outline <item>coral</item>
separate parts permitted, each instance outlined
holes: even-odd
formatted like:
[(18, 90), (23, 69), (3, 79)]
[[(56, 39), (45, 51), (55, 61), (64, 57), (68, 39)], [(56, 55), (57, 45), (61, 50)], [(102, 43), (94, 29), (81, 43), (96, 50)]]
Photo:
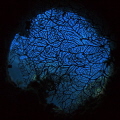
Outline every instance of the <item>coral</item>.
[[(39, 82), (39, 96), (45, 98), (49, 104), (53, 102), (56, 106), (60, 106), (62, 109), (55, 108), (56, 111), (64, 110), (64, 112), (72, 112), (76, 109), (79, 104), (83, 104), (90, 96), (95, 97), (102, 93), (104, 87), (110, 75), (111, 68), (108, 59), (110, 59), (110, 44), (108, 39), (97, 34), (96, 30), (92, 24), (87, 21), (84, 17), (78, 15), (78, 14), (71, 11), (66, 11), (59, 9), (52, 9), (48, 10), (43, 13), (37, 15), (36, 18), (32, 19), (31, 22), (27, 22), (26, 29), (29, 29), (29, 36), (21, 36), (19, 33), (15, 35), (14, 39), (11, 45), (9, 56), (9, 60), (13, 67), (13, 68), (9, 69), (9, 72), (15, 80), (19, 75), (23, 83), (23, 87), (27, 87), (33, 80), (33, 83)], [(15, 69), (18, 71), (18, 75), (16, 76), (12, 73)]]

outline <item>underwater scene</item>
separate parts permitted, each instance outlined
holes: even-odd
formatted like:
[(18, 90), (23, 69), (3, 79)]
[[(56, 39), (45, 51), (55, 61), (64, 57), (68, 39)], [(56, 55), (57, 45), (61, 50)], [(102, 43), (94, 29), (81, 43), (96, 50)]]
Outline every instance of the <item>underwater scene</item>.
[(46, 91), (49, 95), (46, 97), (47, 103), (52, 103), (59, 107), (59, 109), (64, 111), (68, 113), (72, 112), (78, 108), (78, 106), (84, 104), (84, 102), (91, 97), (95, 98), (97, 96), (103, 93), (103, 89), (104, 89), (109, 77), (111, 74), (111, 65), (107, 64), (110, 58), (110, 44), (108, 39), (104, 37), (98, 35), (92, 24), (88, 22), (85, 18), (74, 13), (69, 11), (64, 11), (56, 9), (51, 9), (39, 14), (34, 18), (29, 21), (30, 25), (27, 23), (26, 32), (27, 35), (22, 35), (19, 33), (16, 34), (11, 44), (8, 60), (10, 65), (12, 65), (12, 68), (8, 68), (9, 74), (14, 83), (20, 88), (24, 89), (29, 85), (31, 81), (36, 81), (40, 83), (48, 79), (46, 83), (47, 86)]

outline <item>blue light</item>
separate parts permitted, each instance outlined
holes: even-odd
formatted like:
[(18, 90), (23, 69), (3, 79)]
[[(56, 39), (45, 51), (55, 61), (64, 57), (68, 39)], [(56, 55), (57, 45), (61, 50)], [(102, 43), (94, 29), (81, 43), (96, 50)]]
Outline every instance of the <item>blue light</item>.
[[(30, 31), (29, 37), (20, 36), (19, 34), (16, 34), (10, 48), (9, 59), (10, 64), (12, 64), (13, 68), (9, 69), (9, 73), (15, 83), (18, 84), (17, 81), (21, 82), (18, 86), (22, 88), (27, 87), (30, 81), (34, 80), (34, 76), (36, 75), (36, 71), (39, 72), (40, 79), (44, 79), (48, 74), (48, 73), (52, 75), (52, 80), (56, 76), (61, 79), (60, 83), (57, 88), (57, 91), (55, 95), (54, 94), (47, 98), (47, 103), (53, 103), (58, 106), (66, 112), (71, 112), (78, 108), (78, 104), (83, 104), (84, 100), (88, 99), (89, 96), (96, 97), (103, 88), (110, 73), (110, 66), (106, 67), (105, 61), (110, 57), (110, 53), (109, 40), (96, 34), (96, 30), (92, 26), (86, 19), (76, 14), (71, 12), (67, 12), (63, 15), (64, 11), (61, 11), (56, 9), (52, 9), (40, 14), (38, 14), (34, 20), (33, 18), (30, 28), (29, 33)], [(104, 69), (107, 75), (103, 74)], [(51, 95), (54, 91), (49, 92)], [(101, 82), (103, 84), (97, 84)], [(15, 70), (17, 73), (16, 75)]]

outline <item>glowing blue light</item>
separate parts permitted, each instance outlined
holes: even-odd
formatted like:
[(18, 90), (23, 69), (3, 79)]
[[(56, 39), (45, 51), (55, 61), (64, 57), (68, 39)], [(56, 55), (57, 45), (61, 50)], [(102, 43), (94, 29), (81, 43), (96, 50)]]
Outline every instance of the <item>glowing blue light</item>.
[[(56, 96), (52, 95), (46, 99), (48, 103), (53, 103), (58, 106), (59, 106), (67, 112), (75, 110), (79, 104), (82, 104), (82, 101), (86, 100), (90, 96), (95, 96), (99, 93), (95, 92), (99, 89), (102, 90), (102, 87), (95, 82), (100, 81), (102, 86), (106, 83), (104, 82), (109, 75), (110, 67), (104, 69), (105, 64), (104, 62), (110, 57), (110, 49), (108, 40), (104, 37), (98, 36), (95, 30), (90, 23), (88, 23), (86, 19), (76, 14), (71, 12), (66, 12), (63, 17), (64, 12), (56, 9), (52, 9), (47, 11), (42, 14), (38, 14), (34, 20), (33, 18), (29, 31), (30, 33), (28, 38), (20, 35), (16, 33), (14, 40), (13, 40), (10, 48), (9, 61), (12, 64), (13, 68), (8, 70), (15, 83), (17, 84), (16, 78), (20, 80), (18, 81), (22, 81), (20, 87), (25, 87), (32, 81), (37, 70), (40, 75), (41, 80), (49, 74), (53, 74), (54, 72), (53, 79), (55, 75), (61, 78), (61, 82), (58, 86)], [(108, 76), (104, 76), (103, 70), (104, 70)], [(92, 88), (93, 92), (91, 94), (90, 91)], [(53, 91), (48, 93), (51, 95)], [(15, 69), (18, 74), (15, 74)], [(103, 80), (102, 76), (106, 77)], [(17, 56), (17, 58), (14, 57)]]

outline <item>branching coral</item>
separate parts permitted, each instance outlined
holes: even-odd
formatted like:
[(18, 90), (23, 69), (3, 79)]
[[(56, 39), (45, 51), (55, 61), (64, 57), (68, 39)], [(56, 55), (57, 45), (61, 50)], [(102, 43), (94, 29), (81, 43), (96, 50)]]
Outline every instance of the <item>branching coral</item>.
[[(110, 45), (108, 39), (97, 34), (96, 30), (95, 30), (93, 25), (88, 22), (85, 18), (78, 15), (70, 11), (64, 11), (57, 9), (52, 9), (48, 10), (41, 14), (39, 14), (31, 21), (31, 25), (29, 31), (29, 36), (27, 37), (16, 34), (11, 46), (10, 50), (10, 54), (9, 58), (10, 62), (13, 61), (13, 66), (17, 65), (18, 69), (20, 70), (22, 75), (19, 77), (22, 77), (23, 83), (26, 86), (33, 80), (37, 79), (42, 86), (41, 90), (42, 89), (46, 89), (48, 96), (46, 99), (48, 103), (53, 103), (57, 106), (59, 106), (66, 112), (71, 112), (75, 110), (79, 104), (83, 104), (85, 100), (87, 100), (90, 96), (95, 97), (99, 95), (102, 92), (108, 78), (109, 78), (111, 69), (109, 65), (108, 59), (110, 58)], [(17, 64), (15, 56), (19, 57), (18, 58), (18, 62)], [(10, 74), (12, 74), (13, 70), (9, 70)], [(36, 76), (33, 78), (34, 74)]]

